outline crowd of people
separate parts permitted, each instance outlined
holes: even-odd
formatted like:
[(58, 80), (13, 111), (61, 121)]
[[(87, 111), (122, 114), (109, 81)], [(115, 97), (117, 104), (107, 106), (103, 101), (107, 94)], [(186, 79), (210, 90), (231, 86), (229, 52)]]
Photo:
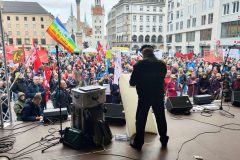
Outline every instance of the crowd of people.
[[(108, 84), (110, 87), (110, 93), (107, 94), (107, 103), (121, 103), (121, 97), (118, 83), (114, 85), (114, 69), (115, 65), (114, 60), (114, 55), (107, 67), (104, 55), (100, 61), (95, 55), (80, 54), (82, 55), (61, 56), (59, 65), (60, 75), (57, 72), (57, 64), (55, 55), (49, 55), (49, 63), (44, 63), (37, 72), (34, 72), (33, 66), (24, 66), (23, 64), (10, 66), (9, 64), (10, 82), (12, 85), (11, 90), (14, 103), (14, 110), (19, 120), (32, 121), (42, 119), (43, 110), (47, 108), (48, 99), (52, 100), (54, 108), (62, 106), (67, 108), (69, 113), (71, 109), (70, 105), (72, 101), (71, 96), (71, 90), (77, 86), (102, 85)], [(165, 78), (165, 96), (174, 96), (187, 95), (191, 97), (195, 95), (210, 94), (216, 99), (220, 98), (222, 92), (224, 93), (225, 101), (230, 100), (232, 90), (240, 90), (240, 61), (235, 59), (227, 59), (225, 64), (223, 67), (223, 63), (210, 63), (196, 56), (192, 59), (168, 57), (166, 53), (162, 60), (167, 64), (167, 74)], [(138, 55), (130, 55), (122, 55), (122, 72), (127, 73), (131, 73), (135, 64), (143, 58)], [(4, 75), (4, 70), (3, 63), (0, 63), (0, 89), (4, 89), (6, 82)], [(46, 79), (44, 69), (46, 66), (50, 67), (51, 75), (50, 82), (46, 83)], [(60, 86), (60, 101), (57, 100), (58, 94), (58, 86)], [(60, 76), (60, 85), (58, 85), (58, 77)], [(30, 106), (35, 107), (40, 109), (32, 109)]]

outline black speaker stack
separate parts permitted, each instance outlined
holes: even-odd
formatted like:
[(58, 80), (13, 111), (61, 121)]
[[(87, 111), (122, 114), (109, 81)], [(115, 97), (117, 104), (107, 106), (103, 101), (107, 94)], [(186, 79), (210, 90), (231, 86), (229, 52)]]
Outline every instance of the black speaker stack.
[(193, 106), (192, 105), (190, 100), (188, 96), (179, 96), (175, 97), (168, 97), (165, 105), (166, 105), (167, 110), (171, 113), (176, 114), (189, 114), (191, 109), (192, 109)]

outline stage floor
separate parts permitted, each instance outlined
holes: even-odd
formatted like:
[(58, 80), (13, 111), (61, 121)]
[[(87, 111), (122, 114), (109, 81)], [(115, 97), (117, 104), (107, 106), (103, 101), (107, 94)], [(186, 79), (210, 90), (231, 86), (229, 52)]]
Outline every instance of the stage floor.
[[(187, 116), (174, 116), (166, 111), (166, 115), (168, 124), (168, 134), (170, 137), (167, 150), (161, 150), (161, 146), (158, 135), (146, 134), (144, 147), (141, 152), (136, 151), (129, 146), (129, 142), (123, 141), (117, 141), (113, 139), (112, 144), (106, 147), (104, 152), (101, 148), (90, 149), (86, 149), (78, 151), (69, 148), (61, 144), (59, 144), (49, 149), (45, 152), (37, 151), (23, 157), (29, 156), (36, 160), (80, 160), (123, 160), (133, 158), (131, 159), (146, 160), (176, 160), (177, 158), (179, 149), (184, 142), (195, 137), (200, 133), (209, 132), (200, 136), (184, 145), (179, 155), (179, 160), (194, 160), (194, 155), (203, 157), (204, 160), (238, 160), (240, 156), (239, 147), (240, 149), (240, 126), (232, 125), (224, 126), (230, 128), (239, 128), (239, 130), (229, 130), (222, 128), (220, 133), (209, 133), (212, 132), (218, 132), (221, 128), (208, 124), (204, 124), (193, 120), (197, 120), (217, 125), (221, 125), (233, 123), (240, 123), (240, 108), (232, 107), (231, 104), (224, 104), (224, 109), (228, 110), (236, 116), (231, 118), (224, 116), (222, 111), (214, 111), (210, 117), (205, 117), (210, 115), (208, 114), (204, 116), (197, 112)], [(40, 140), (43, 137), (48, 134), (48, 130), (51, 128), (59, 129), (59, 124), (45, 126), (41, 125), (31, 130), (30, 130), (16, 136), (16, 141), (13, 148), (10, 152), (14, 153), (35, 142)], [(123, 134), (126, 132), (125, 125), (121, 125), (111, 124), (111, 129), (113, 134)], [(0, 138), (8, 134), (26, 130), (28, 127), (12, 131), (6, 130), (0, 130)], [(70, 120), (64, 123), (63, 128), (70, 126)], [(7, 155), (11, 157), (15, 156), (7, 153), (2, 155)], [(23, 126), (29, 124), (28, 123), (17, 126)], [(18, 124), (20, 122), (16, 122), (14, 125)], [(8, 129), (12, 127), (9, 125)], [(182, 119), (176, 119), (176, 117)], [(126, 157), (120, 157), (122, 156), (128, 156)], [(89, 153), (94, 152), (96, 153)]]

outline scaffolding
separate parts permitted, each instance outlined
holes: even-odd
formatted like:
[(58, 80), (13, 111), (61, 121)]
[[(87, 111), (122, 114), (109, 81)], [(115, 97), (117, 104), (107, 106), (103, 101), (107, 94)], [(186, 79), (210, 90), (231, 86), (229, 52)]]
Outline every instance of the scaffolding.
[(1, 5), (0, 16), (0, 27), (2, 43), (3, 56), (4, 66), (4, 73), (5, 73), (4, 77), (6, 81), (6, 87), (2, 93), (0, 93), (0, 127), (3, 128), (7, 125), (7, 124), (12, 123), (12, 117), (10, 101), (10, 85), (8, 71), (6, 56), (5, 49), (4, 34), (2, 20), (3, 22), (2, 16), (3, 8)]

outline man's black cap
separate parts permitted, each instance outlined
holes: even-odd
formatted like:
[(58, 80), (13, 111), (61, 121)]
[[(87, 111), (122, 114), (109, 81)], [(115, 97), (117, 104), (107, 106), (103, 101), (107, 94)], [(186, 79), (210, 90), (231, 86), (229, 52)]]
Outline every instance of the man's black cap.
[(140, 52), (142, 52), (145, 48), (149, 48), (154, 50), (154, 47), (150, 45), (144, 45), (140, 48)]

